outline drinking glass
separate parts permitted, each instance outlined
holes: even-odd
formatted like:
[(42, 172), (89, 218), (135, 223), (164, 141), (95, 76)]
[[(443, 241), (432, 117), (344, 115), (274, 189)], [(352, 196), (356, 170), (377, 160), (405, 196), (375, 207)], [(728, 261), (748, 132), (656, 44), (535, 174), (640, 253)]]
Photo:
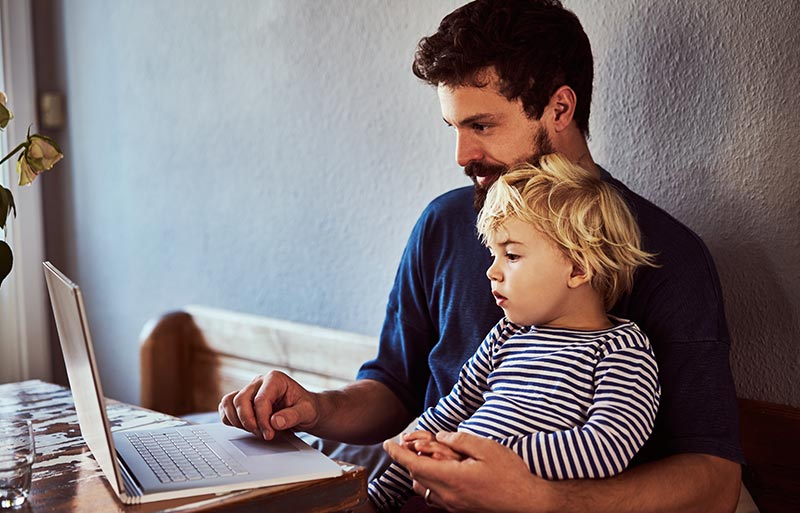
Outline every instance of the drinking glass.
[(0, 509), (15, 508), (25, 503), (31, 487), (32, 465), (34, 460), (35, 448), (32, 426), (30, 420), (20, 419), (0, 419)]

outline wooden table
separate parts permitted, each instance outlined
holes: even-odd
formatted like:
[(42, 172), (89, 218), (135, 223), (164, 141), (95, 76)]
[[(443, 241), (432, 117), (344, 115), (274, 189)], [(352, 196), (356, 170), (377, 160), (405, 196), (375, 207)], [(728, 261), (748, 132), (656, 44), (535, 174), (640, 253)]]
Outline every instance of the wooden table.
[[(87, 512), (96, 513), (119, 512), (182, 512), (191, 511), (270, 512), (331, 512), (348, 511), (366, 499), (366, 474), (363, 468), (341, 463), (344, 473), (340, 477), (297, 484), (268, 487), (216, 496), (208, 495), (196, 498), (165, 501), (134, 506), (126, 506), (119, 502), (82, 438), (70, 391), (64, 387), (36, 380), (0, 385), (0, 417), (6, 418), (14, 416), (31, 420), (33, 424), (36, 450), (31, 493), (25, 506), (15, 511), (24, 512)], [(154, 429), (186, 424), (182, 419), (111, 400), (106, 407), (113, 431), (145, 426)]]

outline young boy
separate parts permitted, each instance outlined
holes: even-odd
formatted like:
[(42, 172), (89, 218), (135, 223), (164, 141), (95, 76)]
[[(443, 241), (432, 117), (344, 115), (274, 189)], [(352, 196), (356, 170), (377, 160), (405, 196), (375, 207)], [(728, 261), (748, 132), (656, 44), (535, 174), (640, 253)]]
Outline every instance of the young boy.
[[(434, 434), (440, 431), (464, 431), (494, 439), (515, 451), (536, 474), (548, 479), (603, 478), (622, 472), (651, 433), (660, 397), (656, 362), (648, 340), (633, 322), (607, 316), (607, 310), (632, 286), (635, 269), (641, 265), (653, 265), (653, 256), (640, 250), (639, 230), (623, 199), (613, 187), (557, 154), (544, 155), (537, 166), (520, 165), (499, 178), (489, 191), (477, 223), (478, 232), (495, 260), (487, 271), (496, 301), (506, 314), (463, 367), (453, 391), (420, 416), (416, 431), (403, 438), (407, 447), (435, 458), (459, 458), (458, 454), (435, 441)], [(369, 485), (369, 502), (380, 511), (397, 510), (412, 493), (412, 481), (406, 470), (395, 463)]]

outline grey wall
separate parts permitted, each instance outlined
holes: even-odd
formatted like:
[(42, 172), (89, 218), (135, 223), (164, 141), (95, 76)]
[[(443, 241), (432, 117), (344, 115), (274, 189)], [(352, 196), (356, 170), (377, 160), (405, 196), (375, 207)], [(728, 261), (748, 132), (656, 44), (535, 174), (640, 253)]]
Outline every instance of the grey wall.
[[(60, 88), (66, 93), (69, 125), (55, 134), (68, 159), (44, 181), (48, 257), (83, 285), (107, 395), (134, 402), (138, 399), (138, 332), (147, 319), (184, 304), (195, 303), (377, 335), (396, 266), (409, 230), (425, 203), (443, 191), (467, 183), (453, 161), (454, 137), (441, 121), (434, 92), (411, 76), (410, 64), (417, 38), (434, 30), (443, 15), (462, 2), (396, 1), (69, 1), (35, 1), (39, 89)], [(591, 147), (598, 162), (697, 231), (707, 241), (720, 270), (733, 339), (732, 364), (740, 395), (800, 406), (800, 276), (797, 232), (800, 107), (798, 101), (800, 26), (795, 0), (739, 3), (735, 13), (725, 0), (693, 1), (628, 2), (567, 1), (584, 23), (594, 47), (597, 68)]]

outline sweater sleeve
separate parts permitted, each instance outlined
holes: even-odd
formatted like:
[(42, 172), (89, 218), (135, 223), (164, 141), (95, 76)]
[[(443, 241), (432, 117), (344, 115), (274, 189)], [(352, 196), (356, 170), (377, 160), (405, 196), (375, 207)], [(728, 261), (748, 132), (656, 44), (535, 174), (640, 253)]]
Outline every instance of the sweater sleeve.
[(474, 355), (465, 363), (460, 372), (458, 380), (449, 394), (441, 399), (435, 407), (429, 409), (420, 416), (418, 428), (435, 433), (442, 431), (456, 431), (460, 423), (471, 417), (484, 401), (484, 393), (489, 389), (488, 380), (489, 375), (493, 369), (493, 356), (495, 349), (511, 336), (516, 327), (504, 317), (488, 334)]
[[(436, 433), (440, 431), (456, 431), (460, 423), (470, 417), (483, 402), (483, 394), (488, 388), (487, 379), (492, 367), (492, 357), (493, 349), (510, 335), (513, 325), (504, 318), (488, 334), (474, 355), (465, 363), (460, 372), (458, 381), (449, 394), (441, 399), (435, 407), (430, 408), (420, 416), (416, 429)], [(391, 511), (403, 504), (412, 493), (412, 478), (402, 466), (392, 463), (383, 474), (370, 483), (368, 489), (369, 499), (379, 511)]]
[(657, 377), (657, 366), (650, 347), (611, 348), (596, 367), (594, 383), (595, 387), (593, 402), (588, 411), (588, 418), (585, 424), (565, 431), (549, 432), (539, 432), (507, 438), (499, 442), (515, 451), (528, 465), (532, 472), (547, 479), (602, 478), (612, 476), (622, 472), (645, 442), (652, 431), (660, 398), (660, 388)]

